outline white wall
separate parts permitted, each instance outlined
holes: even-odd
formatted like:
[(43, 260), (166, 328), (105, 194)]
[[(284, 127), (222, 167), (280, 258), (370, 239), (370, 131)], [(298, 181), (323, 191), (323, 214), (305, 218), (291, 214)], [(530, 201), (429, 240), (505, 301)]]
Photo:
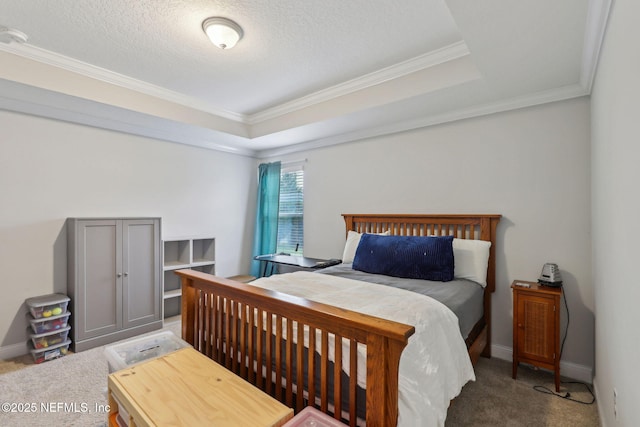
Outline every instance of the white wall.
[[(307, 159), (305, 190), (305, 253), (310, 256), (341, 257), (344, 239), (343, 212), (456, 213), (499, 213), (504, 216), (498, 228), (498, 288), (493, 298), (493, 345), (499, 356), (510, 357), (512, 313), (510, 283), (515, 279), (537, 279), (544, 262), (558, 262), (562, 272), (572, 318), (563, 358), (563, 366), (589, 372), (593, 364), (593, 290), (591, 281), (590, 211), (589, 100), (584, 98), (487, 116), (292, 155), (282, 160)], [(255, 200), (255, 160), (237, 156), (1, 111), (2, 155), (0, 159), (0, 266), (3, 272), (0, 320), (0, 345), (6, 347), (26, 340), (23, 300), (27, 297), (66, 289), (66, 241), (63, 220), (70, 216), (162, 216), (164, 237), (211, 233), (217, 237), (218, 275), (246, 273), (250, 256)]]
[[(640, 97), (640, 58), (637, 41), (640, 37), (637, 19), (640, 14), (640, 3), (636, 1), (618, 0), (612, 7), (592, 94), (592, 144), (593, 274), (596, 292), (596, 375), (595, 382), (601, 419), (604, 426), (640, 426), (640, 376), (637, 369), (640, 340), (637, 330), (640, 323), (638, 272), (639, 253), (636, 239), (640, 232), (640, 204), (638, 185), (640, 181), (640, 138), (638, 101)], [(614, 412), (613, 389), (617, 390), (617, 420)]]
[(2, 274), (0, 281), (0, 357), (9, 357), (21, 349), (28, 338), (24, 302), (25, 298), (55, 292), (66, 292), (66, 238), (64, 222), (67, 217), (158, 216), (162, 218), (162, 237), (202, 235), (216, 237), (217, 274), (226, 276), (248, 271), (255, 204), (255, 159), (24, 115), (0, 111), (0, 270)]
[(344, 224), (340, 213), (496, 213), (504, 215), (498, 227), (497, 290), (493, 298), (493, 342), (496, 355), (510, 359), (512, 344), (512, 298), (510, 284), (515, 279), (537, 280), (544, 262), (557, 262), (563, 276), (571, 317), (570, 327), (563, 356), (563, 373), (589, 379), (594, 362), (593, 337), (594, 324), (590, 242), (590, 195), (589, 102), (586, 97), (572, 100), (466, 120), (383, 137), (295, 154), (283, 160), (308, 159), (305, 168), (305, 255), (321, 257), (341, 257), (344, 241)]

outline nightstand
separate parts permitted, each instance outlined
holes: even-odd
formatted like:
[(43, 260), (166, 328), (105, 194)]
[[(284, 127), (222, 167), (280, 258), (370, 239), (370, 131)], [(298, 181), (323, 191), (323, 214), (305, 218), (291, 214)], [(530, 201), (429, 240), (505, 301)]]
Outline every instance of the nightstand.
[(518, 364), (522, 362), (554, 371), (556, 392), (559, 392), (560, 378), (560, 300), (562, 293), (562, 287), (554, 287), (544, 286), (535, 282), (516, 280), (510, 285), (513, 290), (513, 364), (512, 377), (516, 380)]

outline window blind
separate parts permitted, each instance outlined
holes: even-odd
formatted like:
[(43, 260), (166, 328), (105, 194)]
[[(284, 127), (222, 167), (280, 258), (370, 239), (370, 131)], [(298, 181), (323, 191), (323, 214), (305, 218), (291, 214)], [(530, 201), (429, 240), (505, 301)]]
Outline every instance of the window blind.
[(278, 223), (277, 252), (284, 252), (298, 255), (302, 255), (304, 246), (303, 231), (304, 181), (304, 171), (302, 165), (292, 165), (281, 170)]

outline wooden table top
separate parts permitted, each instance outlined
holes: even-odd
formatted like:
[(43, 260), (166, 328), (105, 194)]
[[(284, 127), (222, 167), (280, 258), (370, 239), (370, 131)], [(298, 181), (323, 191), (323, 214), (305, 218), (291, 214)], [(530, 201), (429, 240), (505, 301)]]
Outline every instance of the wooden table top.
[(130, 406), (129, 411), (136, 421), (137, 426), (230, 426), (280, 426), (292, 417), (294, 411), (192, 348), (184, 348), (155, 359), (122, 370), (109, 375), (109, 389), (123, 405)]

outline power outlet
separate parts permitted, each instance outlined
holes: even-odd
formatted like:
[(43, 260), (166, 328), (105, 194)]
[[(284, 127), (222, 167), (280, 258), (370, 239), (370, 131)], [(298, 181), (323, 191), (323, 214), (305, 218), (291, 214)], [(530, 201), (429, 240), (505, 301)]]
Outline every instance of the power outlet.
[(617, 419), (617, 391), (615, 387), (613, 390), (613, 405), (614, 415), (614, 419)]

